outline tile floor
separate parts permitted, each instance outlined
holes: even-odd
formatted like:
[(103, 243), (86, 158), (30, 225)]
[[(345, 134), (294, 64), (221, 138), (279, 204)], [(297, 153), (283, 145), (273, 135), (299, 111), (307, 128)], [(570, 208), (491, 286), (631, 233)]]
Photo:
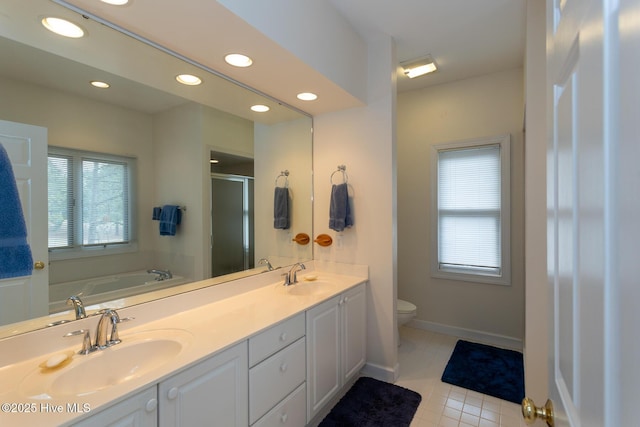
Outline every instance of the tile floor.
[(526, 427), (521, 414), (519, 405), (441, 382), (441, 376), (453, 350), (458, 338), (403, 326), (400, 332), (400, 346), (398, 350), (400, 373), (397, 385), (416, 391), (421, 394), (422, 400), (410, 427)]

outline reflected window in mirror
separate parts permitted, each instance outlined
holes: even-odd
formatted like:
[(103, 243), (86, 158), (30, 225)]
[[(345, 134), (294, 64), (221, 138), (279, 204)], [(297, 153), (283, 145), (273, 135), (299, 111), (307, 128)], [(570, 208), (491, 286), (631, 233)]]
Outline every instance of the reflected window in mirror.
[(99, 254), (104, 255), (104, 250), (120, 249), (133, 241), (134, 220), (131, 214), (132, 198), (131, 191), (135, 168), (135, 158), (66, 149), (50, 146), (48, 154), (48, 248), (51, 253), (62, 252), (70, 255), (89, 250), (102, 249)]

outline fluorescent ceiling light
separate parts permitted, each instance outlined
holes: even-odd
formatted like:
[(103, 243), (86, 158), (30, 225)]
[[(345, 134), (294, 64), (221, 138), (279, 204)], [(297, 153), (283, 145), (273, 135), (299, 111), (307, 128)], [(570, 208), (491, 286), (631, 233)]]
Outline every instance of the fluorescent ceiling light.
[(110, 84), (100, 81), (91, 81), (90, 84), (96, 88), (105, 89), (110, 87)]
[(252, 111), (257, 112), (266, 112), (270, 110), (269, 106), (257, 104), (259, 105), (253, 105), (251, 108)]
[(426, 55), (428, 56), (416, 60), (408, 61), (404, 62), (400, 64), (404, 71), (404, 74), (410, 78), (414, 78), (436, 71), (437, 67), (433, 59), (430, 55)]
[(225, 56), (225, 61), (229, 64), (233, 66), (240, 67), (248, 67), (253, 64), (252, 63), (252, 59), (250, 57), (240, 54), (229, 54)]
[(304, 93), (299, 93), (297, 96), (298, 99), (306, 101), (312, 101), (317, 99), (319, 97), (315, 94), (310, 92), (302, 92)]
[(42, 25), (49, 30), (55, 33), (66, 37), (73, 38), (80, 38), (84, 36), (84, 30), (79, 26), (71, 22), (64, 19), (52, 17), (43, 17), (41, 21)]
[(193, 75), (187, 74), (183, 74), (176, 76), (176, 80), (181, 83), (187, 85), (193, 86), (198, 85), (202, 83), (202, 80), (198, 77)]

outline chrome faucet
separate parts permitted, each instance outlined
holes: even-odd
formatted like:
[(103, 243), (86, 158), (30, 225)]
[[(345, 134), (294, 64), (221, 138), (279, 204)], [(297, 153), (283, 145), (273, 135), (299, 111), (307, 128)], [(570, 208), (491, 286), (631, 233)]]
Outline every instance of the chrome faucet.
[(266, 264), (268, 269), (268, 271), (270, 271), (274, 270), (273, 266), (272, 265), (267, 258), (262, 258), (258, 261), (258, 265)]
[(85, 318), (87, 317), (85, 309), (82, 301), (79, 296), (75, 295), (72, 295), (67, 299), (66, 304), (70, 306), (73, 305), (75, 313), (76, 320)]
[[(120, 321), (120, 318), (117, 312), (113, 309), (107, 309), (102, 312), (96, 330), (95, 347), (98, 349), (102, 349), (121, 342), (118, 335), (117, 325)], [(107, 340), (107, 329), (110, 324), (111, 326), (110, 340)]]
[(283, 274), (285, 277), (284, 286), (288, 286), (294, 284), (298, 282), (297, 277), (297, 272), (306, 269), (305, 265), (302, 263), (295, 263), (291, 268), (288, 273)]
[[(95, 342), (92, 346), (89, 329), (82, 329), (67, 333), (64, 337), (78, 336), (83, 335), (83, 342), (82, 349), (77, 353), (85, 355), (97, 350), (101, 350), (122, 342), (119, 338), (117, 324), (134, 319), (130, 317), (124, 318), (120, 318), (115, 309), (104, 309), (96, 313), (100, 318), (97, 325)], [(107, 339), (109, 324), (111, 328), (109, 339)]]
[(173, 276), (170, 270), (149, 269), (147, 272), (149, 274), (156, 274), (159, 276), (154, 280), (158, 281), (162, 281), (166, 279), (171, 279)]

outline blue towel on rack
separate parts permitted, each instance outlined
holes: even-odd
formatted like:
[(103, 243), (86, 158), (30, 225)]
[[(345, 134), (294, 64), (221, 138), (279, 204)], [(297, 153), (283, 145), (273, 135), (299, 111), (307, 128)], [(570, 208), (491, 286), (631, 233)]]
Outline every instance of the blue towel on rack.
[(181, 211), (177, 205), (164, 205), (161, 210), (160, 215), (160, 222), (159, 227), (160, 235), (173, 236), (176, 234), (177, 226), (181, 221)]
[(162, 209), (161, 207), (154, 207), (153, 210), (152, 216), (152, 220), (160, 220), (160, 217)]
[(348, 183), (342, 183), (344, 184), (332, 185), (330, 201), (329, 228), (339, 232), (353, 225), (353, 219), (350, 208), (348, 194)]
[(0, 279), (32, 275), (33, 261), (31, 250), (27, 242), (27, 235), (26, 226), (15, 178), (12, 166), (5, 148), (0, 143), (0, 193), (1, 197), (0, 208)]
[(290, 225), (289, 210), (289, 193), (287, 187), (276, 187), (274, 194), (274, 229), (289, 229)]

